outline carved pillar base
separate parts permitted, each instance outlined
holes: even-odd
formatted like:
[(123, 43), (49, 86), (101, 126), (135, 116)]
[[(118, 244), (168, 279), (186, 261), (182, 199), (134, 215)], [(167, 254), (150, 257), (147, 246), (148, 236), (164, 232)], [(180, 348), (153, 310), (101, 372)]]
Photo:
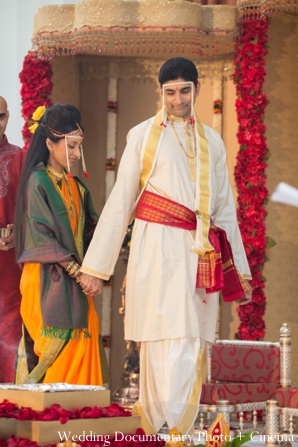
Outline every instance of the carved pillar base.
[(112, 396), (112, 401), (117, 403), (123, 406), (123, 407), (131, 409), (135, 403), (138, 399), (139, 395), (139, 374), (137, 373), (124, 372), (122, 376), (122, 386), (118, 387), (115, 391)]

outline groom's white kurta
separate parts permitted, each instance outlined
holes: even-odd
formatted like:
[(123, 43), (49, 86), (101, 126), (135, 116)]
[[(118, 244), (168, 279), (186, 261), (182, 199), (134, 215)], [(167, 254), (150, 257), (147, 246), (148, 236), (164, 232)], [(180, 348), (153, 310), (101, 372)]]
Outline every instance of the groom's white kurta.
[[(205, 289), (196, 289), (196, 276), (198, 255), (194, 250), (194, 241), (201, 243), (198, 231), (191, 231), (136, 219), (134, 224), (128, 265), (125, 301), (125, 340), (141, 341), (140, 370), (140, 402), (143, 427), (148, 434), (159, 430), (166, 420), (171, 429), (174, 425), (184, 434), (189, 433), (195, 419), (200, 396), (200, 353), (201, 340), (213, 341), (218, 307), (218, 293), (206, 295)], [(127, 144), (120, 164), (116, 183), (103, 211), (83, 263), (82, 271), (107, 280), (113, 273), (128, 223), (139, 193), (140, 182), (146, 159), (149, 163), (149, 172), (144, 187), (148, 191), (164, 196), (195, 211), (198, 207), (199, 190), (202, 186), (200, 179), (200, 138), (197, 134), (197, 156), (191, 160), (183, 151), (169, 123), (153, 147), (153, 160), (143, 154), (148, 154), (147, 145), (153, 122), (153, 118), (130, 130)], [(203, 126), (209, 147), (209, 172), (205, 173), (208, 180), (208, 211), (215, 225), (225, 230), (232, 247), (236, 267), (244, 278), (250, 279), (250, 272), (238, 227), (235, 206), (227, 171), (225, 147), (219, 134), (207, 126)], [(195, 148), (191, 140), (190, 124), (175, 117), (175, 129), (185, 149)], [(157, 125), (157, 135), (161, 130)]]
[[(125, 339), (139, 341), (151, 341), (180, 338), (200, 337), (212, 342), (214, 338), (218, 301), (218, 293), (206, 295), (204, 289), (195, 289), (198, 256), (193, 250), (194, 232), (135, 219), (127, 275), (125, 323)], [(129, 220), (138, 192), (144, 146), (144, 142), (152, 124), (152, 119), (140, 124), (130, 131), (127, 144), (120, 164), (116, 183), (102, 213), (93, 238), (83, 263), (82, 271), (104, 279), (108, 278), (113, 272)], [(219, 134), (208, 126), (203, 126), (209, 143), (210, 161), (210, 214), (215, 225), (225, 230), (232, 247), (236, 267), (244, 278), (250, 278), (250, 272), (237, 222), (234, 200), (229, 181), (224, 144)], [(182, 150), (172, 129), (168, 122), (153, 164), (153, 170), (146, 185), (147, 190), (166, 197), (195, 211), (195, 197), (197, 181), (190, 181), (189, 165), (191, 161)], [(190, 125), (175, 117), (175, 128), (186, 149), (185, 127)], [(194, 162), (199, 164), (199, 155)], [(199, 172), (198, 164), (195, 172)]]

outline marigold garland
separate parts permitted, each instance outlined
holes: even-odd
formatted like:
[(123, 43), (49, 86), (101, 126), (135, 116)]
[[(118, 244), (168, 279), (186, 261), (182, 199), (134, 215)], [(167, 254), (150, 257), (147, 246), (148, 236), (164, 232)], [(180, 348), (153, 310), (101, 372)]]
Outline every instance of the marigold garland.
[(265, 337), (265, 323), (263, 319), (266, 303), (264, 291), (265, 280), (262, 274), (265, 261), (266, 237), (266, 230), (265, 221), (266, 213), (265, 206), (268, 199), (268, 191), (266, 187), (266, 161), (268, 153), (265, 135), (266, 127), (263, 123), (264, 112), (268, 102), (267, 97), (262, 90), (265, 77), (265, 64), (268, 24), (267, 18), (257, 21), (248, 21), (240, 25), (239, 30), (240, 34), (235, 45), (235, 56), (234, 60), (235, 68), (234, 79), (237, 94), (236, 107), (239, 127), (237, 135), (240, 148), (236, 159), (235, 178), (238, 191), (238, 219), (247, 256), (252, 274), (253, 300), (247, 305), (236, 308), (241, 322), (238, 328), (238, 339), (256, 340)]
[(53, 86), (51, 79), (52, 79), (52, 71), (50, 63), (47, 61), (38, 59), (36, 53), (28, 53), (25, 57), (22, 70), (19, 76), (21, 83), (22, 115), (25, 121), (22, 131), (24, 142), (24, 147), (27, 149), (31, 141), (32, 135), (28, 128), (32, 124), (31, 117), (37, 107), (44, 105), (47, 107), (53, 104), (52, 103), (50, 96)]

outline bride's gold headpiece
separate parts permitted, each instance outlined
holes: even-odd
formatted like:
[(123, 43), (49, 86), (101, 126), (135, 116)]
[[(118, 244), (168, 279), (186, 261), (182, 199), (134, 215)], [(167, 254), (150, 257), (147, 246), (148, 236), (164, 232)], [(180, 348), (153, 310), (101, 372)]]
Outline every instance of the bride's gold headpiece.
[[(83, 139), (83, 131), (78, 123), (76, 123), (77, 129), (66, 134), (61, 133), (61, 132), (51, 128), (45, 124), (40, 122), (45, 113), (46, 109), (44, 105), (38, 107), (32, 115), (32, 119), (35, 123), (29, 127), (29, 129), (33, 135), (39, 125), (48, 129), (52, 134), (54, 136), (58, 138), (65, 138), (65, 142), (66, 154), (67, 163), (68, 177), (72, 178), (69, 161), (68, 154), (67, 138), (70, 137), (84, 140)], [(83, 172), (85, 177), (88, 177), (88, 173), (86, 169), (86, 165), (84, 159), (83, 148), (81, 144), (81, 152)]]

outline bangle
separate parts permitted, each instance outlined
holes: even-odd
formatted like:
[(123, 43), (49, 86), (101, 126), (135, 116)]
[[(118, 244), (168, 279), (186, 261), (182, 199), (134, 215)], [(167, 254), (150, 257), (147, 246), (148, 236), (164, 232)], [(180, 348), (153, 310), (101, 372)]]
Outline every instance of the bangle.
[(66, 272), (69, 273), (70, 269), (75, 265), (75, 261), (73, 260), (71, 261), (69, 261), (65, 268)]
[(80, 283), (81, 277), (81, 273), (79, 270), (77, 277), (75, 279), (78, 284)]
[(81, 272), (80, 271), (80, 265), (75, 261), (73, 260), (69, 262), (65, 268), (65, 270), (68, 274), (68, 275), (74, 279), (79, 283), (80, 279)]

